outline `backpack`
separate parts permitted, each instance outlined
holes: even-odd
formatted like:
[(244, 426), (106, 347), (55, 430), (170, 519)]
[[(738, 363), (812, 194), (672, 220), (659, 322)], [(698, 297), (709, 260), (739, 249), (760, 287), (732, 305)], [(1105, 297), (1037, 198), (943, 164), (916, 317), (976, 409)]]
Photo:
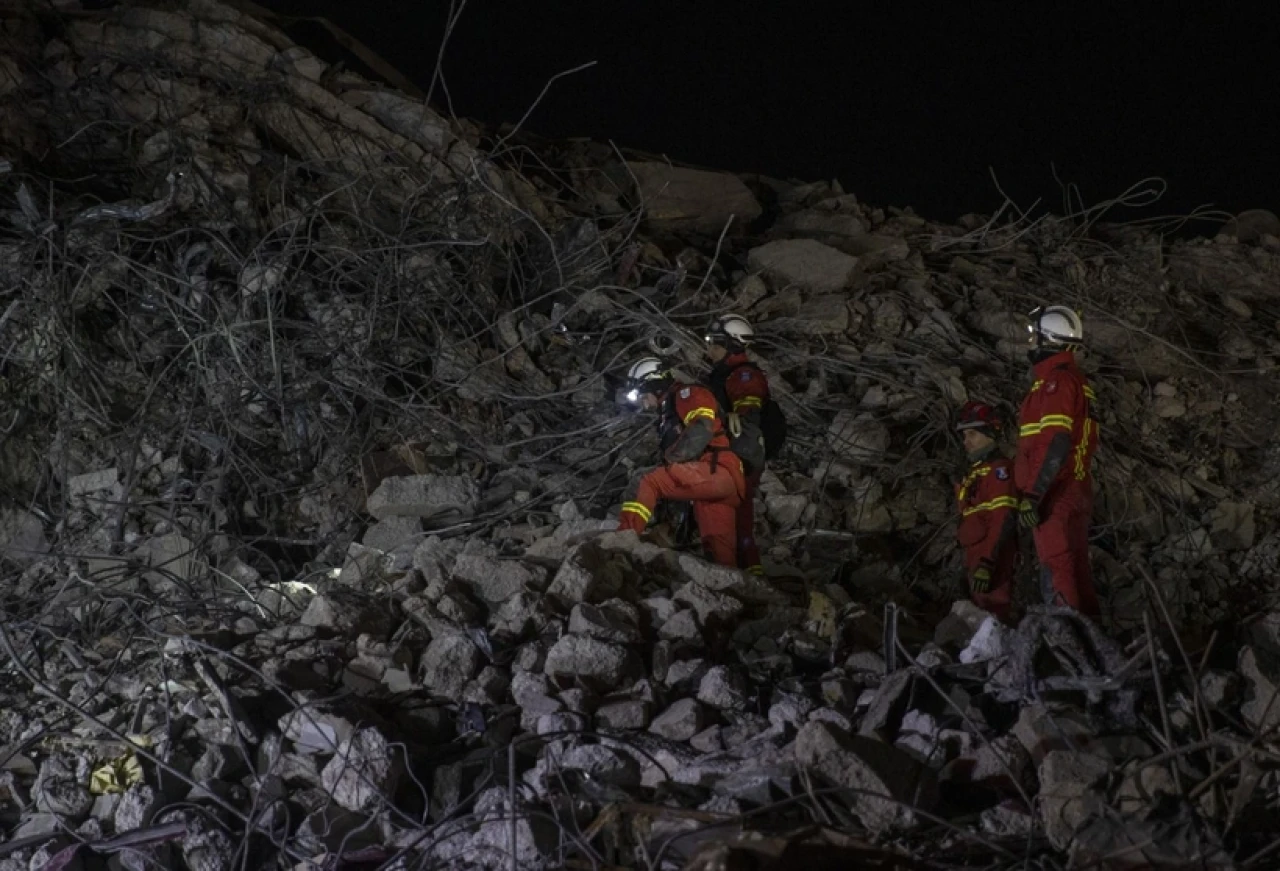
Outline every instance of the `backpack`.
[[(762, 406), (758, 424), (746, 417), (740, 417), (742, 428), (741, 435), (735, 439), (730, 435), (731, 448), (743, 462), (748, 473), (763, 470), (765, 464), (779, 454), (787, 436), (787, 422), (780, 405), (771, 397)], [(724, 380), (720, 379), (709, 384), (724, 412), (729, 406), (724, 387)], [(745, 367), (750, 367), (759, 371), (759, 366), (748, 361), (735, 368), (733, 372)], [(727, 372), (724, 377), (731, 377), (732, 372)]]
[(787, 420), (779, 403), (771, 397), (764, 404), (761, 410), (761, 420), (760, 427), (764, 443), (765, 460), (770, 461), (777, 457), (786, 441), (788, 430)]
[(726, 431), (730, 444), (730, 450), (737, 455), (742, 462), (746, 473), (751, 474), (762, 471), (768, 458), (767, 447), (761, 428), (751, 421), (745, 418), (740, 418), (741, 434), (736, 438)]

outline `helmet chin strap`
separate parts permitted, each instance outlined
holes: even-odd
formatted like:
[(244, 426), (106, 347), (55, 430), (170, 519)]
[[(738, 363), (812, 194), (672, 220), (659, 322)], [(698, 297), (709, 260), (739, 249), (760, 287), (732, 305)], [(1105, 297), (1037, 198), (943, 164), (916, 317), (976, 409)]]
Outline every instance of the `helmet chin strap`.
[(976, 450), (966, 452), (967, 457), (972, 464), (986, 460), (996, 450), (996, 445), (993, 441), (993, 443)]
[(1036, 347), (1026, 353), (1032, 364), (1036, 364), (1060, 353), (1068, 351), (1075, 352), (1082, 346), (1078, 343), (1062, 343), (1046, 344), (1042, 341), (1042, 337), (1038, 332)]

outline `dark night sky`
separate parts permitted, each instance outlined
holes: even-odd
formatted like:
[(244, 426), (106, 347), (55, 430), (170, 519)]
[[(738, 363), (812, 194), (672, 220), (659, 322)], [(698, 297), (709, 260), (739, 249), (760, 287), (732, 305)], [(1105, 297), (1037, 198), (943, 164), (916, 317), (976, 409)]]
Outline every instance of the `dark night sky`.
[[(551, 75), (592, 60), (597, 66), (558, 81), (525, 124), (542, 136), (589, 136), (711, 167), (811, 180), (835, 178), (866, 203), (912, 207), (923, 216), (947, 220), (969, 211), (991, 213), (1001, 202), (987, 171), (992, 166), (1006, 191), (1025, 209), (1037, 198), (1061, 214), (1064, 197), (1052, 174), (1078, 185), (1087, 205), (1115, 196), (1145, 176), (1162, 176), (1170, 187), (1156, 212), (1185, 213), (1205, 203), (1230, 211), (1259, 207), (1280, 211), (1280, 179), (1274, 128), (1280, 113), (1280, 75), (1274, 27), (1219, 3), (1153, 18), (1154, 4), (1053, 4), (1025, 3), (770, 3), (545, 0), (541, 4), (470, 0), (447, 47), (443, 68), (455, 113), (491, 122), (517, 121)], [(267, 0), (263, 4), (287, 15), (325, 15), (425, 89), (431, 78), (448, 4), (429, 0)], [(338, 56), (313, 25), (293, 25), (289, 34), (331, 60)], [(750, 15), (740, 10), (754, 4), (771, 11)]]

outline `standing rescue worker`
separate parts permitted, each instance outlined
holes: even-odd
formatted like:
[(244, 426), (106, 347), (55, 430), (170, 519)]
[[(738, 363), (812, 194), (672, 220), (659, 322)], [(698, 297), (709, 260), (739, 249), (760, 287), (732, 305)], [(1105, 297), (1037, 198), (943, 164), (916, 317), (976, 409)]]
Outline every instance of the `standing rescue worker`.
[(659, 411), (659, 448), (664, 464), (634, 481), (621, 506), (618, 530), (644, 531), (652, 516), (660, 499), (691, 501), (703, 548), (717, 564), (736, 567), (735, 516), (745, 489), (741, 464), (732, 450), (713, 394), (703, 386), (678, 382), (658, 358), (644, 358), (633, 365), (628, 372), (629, 391), (627, 399), (649, 411)]
[(1065, 306), (1051, 306), (1031, 312), (1029, 328), (1034, 381), (1021, 405), (1014, 481), (1020, 496), (1018, 514), (1021, 525), (1032, 530), (1040, 570), (1040, 584), (1047, 603), (1055, 604), (1058, 600), (1088, 616), (1097, 617), (1100, 612), (1090, 569), (1088, 536), (1093, 504), (1091, 464), (1098, 442), (1098, 424), (1092, 410), (1095, 397), (1075, 359), (1075, 351), (1082, 344), (1083, 330), (1080, 316)]
[(1014, 486), (1012, 462), (998, 453), (997, 441), (1002, 430), (1002, 423), (992, 406), (979, 402), (968, 402), (962, 407), (956, 428), (962, 435), (965, 452), (972, 466), (956, 488), (956, 500), (961, 517), (956, 536), (963, 549), (970, 595), (975, 604), (1005, 622), (1009, 619), (1018, 556), (1017, 537), (1017, 514), (1018, 500)]
[[(745, 420), (749, 432), (760, 435), (763, 408), (770, 398), (768, 381), (762, 370), (747, 358), (747, 348), (754, 335), (753, 329), (742, 316), (729, 314), (712, 321), (705, 333), (706, 353), (713, 365), (707, 382), (726, 418), (727, 427), (734, 440), (741, 436)], [(755, 497), (765, 465), (762, 441), (759, 450), (754, 452), (754, 462), (744, 456), (745, 492), (736, 514), (737, 542), (737, 565), (750, 574), (764, 575), (759, 549), (754, 536), (755, 520)]]

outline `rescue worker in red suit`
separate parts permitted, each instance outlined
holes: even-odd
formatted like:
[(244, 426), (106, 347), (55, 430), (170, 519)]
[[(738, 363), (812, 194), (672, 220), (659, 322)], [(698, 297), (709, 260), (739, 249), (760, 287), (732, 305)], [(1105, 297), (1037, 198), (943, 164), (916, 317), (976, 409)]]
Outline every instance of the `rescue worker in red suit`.
[(1092, 618), (1100, 613), (1091, 573), (1088, 536), (1093, 503), (1091, 465), (1098, 443), (1098, 423), (1093, 411), (1095, 396), (1076, 362), (1075, 351), (1083, 342), (1081, 317), (1065, 306), (1052, 306), (1033, 310), (1029, 327), (1034, 381), (1021, 405), (1014, 481), (1020, 496), (1018, 512), (1020, 524), (1032, 531), (1039, 564), (1041, 590), (1048, 604), (1065, 604)]
[[(754, 425), (756, 433), (760, 430), (762, 410), (770, 398), (768, 381), (762, 370), (748, 359), (746, 350), (755, 333), (749, 323), (741, 316), (730, 314), (713, 320), (705, 332), (706, 353), (713, 365), (707, 381), (726, 417), (726, 426), (735, 440), (742, 434), (742, 420)], [(737, 566), (749, 573), (763, 576), (764, 571), (755, 537), (755, 498), (764, 468), (764, 452), (760, 449), (756, 463), (744, 462), (745, 492), (736, 516), (737, 538)]]
[(713, 394), (703, 386), (678, 382), (658, 358), (646, 358), (634, 364), (628, 372), (629, 386), (628, 401), (637, 402), (647, 411), (659, 411), (659, 443), (664, 464), (635, 480), (621, 505), (618, 530), (644, 531), (660, 499), (691, 501), (703, 548), (716, 563), (734, 568), (737, 564), (735, 542), (735, 517), (745, 489), (741, 464), (731, 447)]
[(997, 440), (1002, 429), (1002, 423), (991, 406), (978, 402), (968, 402), (961, 410), (956, 428), (962, 435), (965, 451), (971, 466), (956, 488), (957, 505), (961, 518), (956, 535), (962, 547), (971, 598), (975, 604), (1005, 622), (1009, 620), (1018, 555), (1017, 538), (1017, 514), (1018, 500), (1014, 487), (1012, 462), (997, 452)]

